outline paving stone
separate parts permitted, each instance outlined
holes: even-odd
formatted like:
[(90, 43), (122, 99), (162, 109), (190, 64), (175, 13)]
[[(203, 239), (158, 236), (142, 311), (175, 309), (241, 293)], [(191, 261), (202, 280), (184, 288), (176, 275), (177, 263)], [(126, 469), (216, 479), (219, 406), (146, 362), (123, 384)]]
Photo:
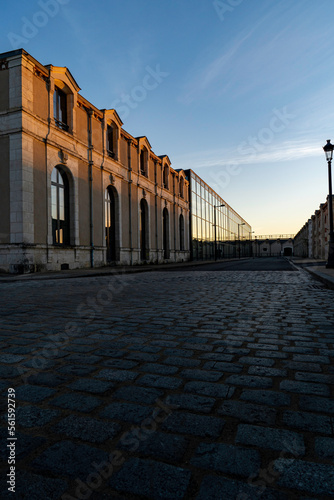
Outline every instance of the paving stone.
[(328, 416), (315, 414), (311, 413), (291, 411), (285, 411), (283, 415), (283, 419), (284, 423), (290, 427), (299, 429), (304, 430), (311, 431), (322, 434), (332, 435), (333, 433), (334, 418)]
[(215, 353), (209, 352), (211, 353), (206, 353), (200, 356), (201, 359), (209, 360), (219, 362), (229, 362), (233, 360), (234, 356), (235, 355), (230, 354), (222, 353), (213, 352)]
[(266, 404), (272, 406), (286, 406), (290, 405), (291, 399), (289, 395), (279, 392), (274, 391), (256, 390), (243, 390), (240, 399), (257, 403)]
[(163, 394), (165, 394), (161, 390), (142, 387), (134, 386), (125, 386), (116, 390), (112, 395), (113, 399), (118, 399), (141, 403), (145, 402), (147, 404), (155, 404), (156, 400), (162, 398)]
[(198, 381), (192, 381), (187, 383), (186, 383), (184, 387), (184, 391), (197, 394), (198, 393), (218, 398), (228, 398), (232, 397), (233, 393), (236, 390), (228, 385), (217, 383), (213, 383)]
[(119, 359), (111, 358), (113, 359), (108, 359), (102, 362), (101, 363), (102, 366), (106, 366), (114, 368), (125, 369), (131, 369), (137, 366), (138, 366), (138, 362), (136, 362), (124, 359)]
[(42, 401), (48, 398), (56, 393), (56, 390), (39, 386), (31, 385), (27, 384), (19, 386), (15, 389), (16, 399), (33, 403), (37, 403)]
[(96, 472), (92, 464), (95, 463), (107, 462), (109, 458), (108, 453), (94, 447), (82, 444), (79, 445), (67, 440), (63, 440), (49, 447), (44, 451), (33, 461), (32, 466), (41, 472), (50, 472), (55, 475), (78, 477), (84, 481), (91, 472)]
[(242, 357), (239, 359), (239, 363), (248, 364), (257, 366), (272, 367), (275, 363), (275, 361), (271, 359), (256, 357), (249, 356), (247, 357)]
[(92, 372), (96, 371), (96, 367), (94, 366), (78, 365), (66, 365), (57, 369), (58, 372), (70, 375), (79, 376), (86, 376), (92, 373)]
[(334, 440), (333, 438), (323, 437), (316, 437), (315, 440), (315, 451), (319, 458), (327, 458), (333, 460), (334, 458)]
[(320, 412), (328, 414), (334, 415), (334, 401), (329, 398), (325, 398), (309, 396), (300, 396), (299, 401), (299, 405), (302, 410)]
[(278, 484), (286, 488), (307, 492), (317, 495), (321, 495), (330, 497), (334, 495), (334, 467), (330, 465), (308, 462), (292, 459), (287, 459), (281, 458), (276, 460), (274, 466), (279, 473)]
[(300, 371), (306, 370), (305, 371), (320, 373), (322, 370), (320, 364), (315, 363), (311, 363), (292, 361), (283, 361), (285, 367), (289, 369)]
[(136, 384), (141, 385), (152, 387), (166, 389), (176, 389), (181, 385), (182, 381), (175, 377), (170, 377), (152, 374), (147, 374), (137, 379)]
[(241, 401), (225, 401), (218, 411), (219, 414), (231, 416), (237, 418), (241, 421), (255, 423), (274, 424), (276, 417), (276, 411), (275, 409), (264, 406), (257, 405), (249, 403), (245, 403)]
[(248, 477), (258, 472), (261, 464), (259, 453), (255, 450), (247, 449), (226, 444), (206, 443), (201, 443), (198, 447), (193, 457), (190, 462), (193, 466), (208, 470), (213, 470), (219, 472), (236, 475), (237, 476)]
[(33, 374), (27, 377), (27, 382), (32, 385), (44, 385), (48, 387), (56, 387), (69, 381), (69, 378), (67, 377), (62, 376), (55, 373), (43, 372), (39, 372), (41, 373)]
[(198, 415), (187, 413), (177, 412), (175, 411), (170, 415), (162, 425), (162, 429), (166, 431), (205, 437), (219, 437), (222, 431), (225, 421), (216, 417)]
[(107, 382), (100, 380), (86, 378), (82, 378), (77, 380), (71, 384), (67, 386), (69, 389), (97, 394), (102, 394), (114, 387), (114, 383)]
[(271, 378), (257, 376), (243, 375), (230, 375), (225, 381), (226, 384), (238, 385), (247, 387), (268, 388), (272, 387), (273, 383)]
[(191, 394), (175, 394), (167, 397), (166, 402), (169, 405), (174, 405), (179, 407), (179, 409), (184, 409), (196, 411), (202, 413), (209, 413), (212, 409), (215, 403), (215, 399), (207, 397), (199, 396)]
[(115, 423), (107, 423), (100, 420), (89, 418), (79, 417), (75, 415), (70, 415), (52, 427), (52, 431), (70, 438), (76, 438), (93, 443), (102, 443), (107, 440), (116, 436), (121, 428), (119, 424)]
[(222, 376), (223, 374), (219, 371), (210, 371), (203, 369), (185, 369), (180, 372), (180, 376), (186, 379), (203, 380), (203, 381), (214, 382), (218, 381)]
[[(17, 439), (15, 442), (16, 446), (15, 447), (16, 459), (21, 459), (27, 456), (32, 452), (45, 444), (47, 441), (44, 437), (33, 435), (28, 435), (16, 430), (15, 436)], [(0, 428), (0, 434), (1, 442), (7, 444), (12, 442), (6, 439), (10, 436), (8, 436), (8, 432), (7, 428)], [(2, 458), (3, 462), (7, 462), (8, 458), (8, 449), (4, 446), (0, 446), (0, 457)]]
[(42, 409), (36, 406), (28, 405), (30, 406), (18, 406), (16, 409), (16, 423), (17, 427), (40, 427), (44, 426), (53, 420), (60, 415), (60, 411), (56, 410), (46, 409)]
[(184, 437), (172, 434), (167, 434), (157, 431), (153, 432), (150, 428), (148, 432), (141, 428), (139, 434), (136, 429), (125, 433), (120, 440), (117, 446), (120, 449), (124, 449), (132, 453), (137, 452), (142, 455), (160, 460), (170, 461), (174, 463), (181, 461), (188, 447), (188, 440)]
[(139, 373), (126, 370), (108, 369), (102, 369), (96, 376), (97, 378), (101, 378), (110, 381), (125, 382), (130, 381), (134, 381), (139, 375)]
[(283, 380), (280, 384), (280, 389), (285, 391), (298, 393), (303, 394), (311, 394), (316, 395), (329, 396), (330, 393), (328, 385), (307, 382), (288, 380)]
[(19, 480), (16, 481), (15, 494), (15, 498), (23, 500), (41, 499), (46, 500), (58, 499), (68, 490), (69, 486), (67, 482), (61, 479), (57, 479), (34, 474), (20, 470), (19, 475)]
[(229, 363), (214, 361), (208, 361), (203, 366), (204, 370), (218, 370), (219, 372), (238, 373), (243, 370), (243, 366), (241, 364), (233, 363)]
[(110, 480), (110, 484), (113, 489), (133, 495), (142, 495), (142, 497), (150, 499), (180, 500), (184, 498), (191, 476), (191, 472), (185, 469), (154, 461), (135, 458), (130, 458), (123, 466), (120, 471), (113, 475)]
[(162, 362), (168, 365), (174, 365), (182, 367), (197, 367), (201, 364), (200, 360), (190, 359), (182, 357), (173, 356), (169, 356)]
[(176, 356), (189, 358), (193, 356), (194, 352), (190, 350), (186, 349), (176, 348), (172, 349), (166, 349), (164, 350), (164, 354), (167, 356)]
[(285, 494), (271, 489), (265, 486), (263, 489), (263, 479), (257, 487), (256, 479), (250, 480), (247, 483), (218, 476), (206, 475), (203, 479), (199, 493), (195, 500), (226, 500), (230, 499), (241, 500), (291, 500)]
[(141, 424), (145, 420), (152, 417), (154, 409), (149, 407), (130, 403), (113, 402), (109, 405), (100, 413), (100, 417), (109, 419), (135, 423), (136, 424)]
[(102, 401), (92, 396), (86, 396), (75, 392), (73, 393), (69, 393), (63, 394), (57, 397), (50, 401), (50, 404), (61, 408), (83, 412), (89, 412), (95, 409), (101, 405)]
[(159, 360), (160, 356), (161, 355), (142, 352), (131, 352), (126, 355), (127, 359), (134, 360), (149, 362), (155, 362)]
[(142, 372), (155, 373), (165, 375), (171, 375), (175, 374), (178, 370), (178, 368), (174, 366), (168, 366), (164, 364), (154, 363), (147, 363), (141, 367)]
[(297, 354), (293, 356), (293, 360), (299, 362), (319, 363), (324, 364), (329, 364), (330, 362), (329, 357), (327, 356), (313, 355), (309, 355)]
[(267, 448), (279, 451), (288, 451), (296, 455), (301, 456), (305, 455), (305, 447), (303, 437), (297, 433), (287, 430), (243, 424), (239, 424), (236, 439), (236, 443), (248, 445), (253, 445), (259, 448)]
[(334, 375), (321, 374), (315, 373), (300, 372), (296, 372), (295, 375), (295, 380), (308, 381), (327, 384), (334, 384)]
[(0, 363), (12, 364), (20, 362), (25, 359), (25, 358), (26, 357), (13, 354), (0, 354)]
[(10, 378), (14, 378), (18, 376), (28, 372), (27, 368), (20, 367), (19, 366), (20, 370), (16, 367), (10, 366), (0, 366), (0, 377), (5, 379)]

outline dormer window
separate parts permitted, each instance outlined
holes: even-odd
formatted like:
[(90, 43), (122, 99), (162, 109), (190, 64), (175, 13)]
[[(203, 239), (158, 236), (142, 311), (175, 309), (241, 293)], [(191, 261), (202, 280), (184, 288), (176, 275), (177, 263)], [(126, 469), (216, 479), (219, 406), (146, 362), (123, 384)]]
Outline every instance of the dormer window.
[(165, 189), (169, 189), (169, 168), (166, 164), (164, 167), (163, 174), (163, 185)]
[(68, 120), (67, 115), (67, 97), (66, 93), (59, 88), (55, 86), (54, 97), (54, 117), (56, 126), (61, 129), (67, 131), (69, 130)]
[(181, 198), (184, 198), (184, 181), (183, 177), (180, 178), (179, 189), (179, 193)]
[(148, 164), (148, 153), (146, 148), (145, 147), (141, 150), (140, 157), (140, 173), (145, 176), (148, 177), (148, 167), (147, 162)]
[(114, 129), (113, 125), (107, 125), (107, 151), (108, 155), (112, 158), (115, 158), (115, 146)]

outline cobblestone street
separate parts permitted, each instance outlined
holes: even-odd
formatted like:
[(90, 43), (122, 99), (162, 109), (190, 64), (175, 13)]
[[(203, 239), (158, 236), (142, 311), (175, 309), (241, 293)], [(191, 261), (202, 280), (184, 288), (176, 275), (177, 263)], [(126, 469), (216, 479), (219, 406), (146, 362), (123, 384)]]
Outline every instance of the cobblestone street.
[[(2, 452), (1, 497), (34, 500), (104, 499), (289, 500), (334, 498), (334, 293), (302, 270), (280, 271), (236, 271), (212, 272), (197, 270), (159, 271), (101, 277), (35, 280), (1, 284), (0, 295), (2, 347), (0, 357), (2, 399), (1, 448)], [(16, 390), (16, 494), (7, 491), (7, 388)]]

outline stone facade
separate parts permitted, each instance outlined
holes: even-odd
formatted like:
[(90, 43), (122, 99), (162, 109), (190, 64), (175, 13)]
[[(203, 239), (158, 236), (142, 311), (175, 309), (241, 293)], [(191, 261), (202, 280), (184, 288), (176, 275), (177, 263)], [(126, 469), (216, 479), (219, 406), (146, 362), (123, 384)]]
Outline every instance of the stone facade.
[(189, 184), (183, 171), (173, 169), (167, 155), (157, 157), (146, 137), (133, 137), (122, 128), (123, 124), (115, 110), (98, 109), (79, 94), (80, 88), (66, 67), (44, 66), (23, 50), (0, 54), (0, 148), (1, 162), (0, 209), (2, 216), (0, 220), (0, 270), (7, 272), (26, 272), (112, 265), (132, 265), (148, 262), (157, 263), (189, 260)]
[[(326, 260), (328, 255), (329, 229), (329, 220), (328, 203), (327, 202), (320, 204), (319, 208), (304, 225), (296, 235), (294, 239), (295, 255), (300, 257)], [(334, 209), (333, 211), (333, 218), (334, 216)]]

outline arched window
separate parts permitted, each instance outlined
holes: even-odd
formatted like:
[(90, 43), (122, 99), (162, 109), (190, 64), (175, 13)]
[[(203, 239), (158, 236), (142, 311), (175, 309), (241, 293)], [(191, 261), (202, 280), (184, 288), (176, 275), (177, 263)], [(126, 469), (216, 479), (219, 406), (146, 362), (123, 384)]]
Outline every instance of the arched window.
[(57, 87), (55, 87), (54, 94), (54, 117), (56, 126), (63, 130), (68, 131), (69, 129), (68, 117), (67, 106), (67, 95), (64, 91)]
[(148, 177), (148, 153), (146, 148), (144, 147), (143, 147), (140, 153), (140, 173), (145, 176)]
[(52, 228), (52, 232), (53, 244), (58, 245), (69, 245), (70, 241), (69, 220), (69, 191), (68, 180), (65, 174), (57, 167), (55, 167), (52, 172), (51, 177), (51, 206)]
[(112, 157), (110, 158), (115, 158), (115, 152), (116, 154), (115, 147), (115, 132), (114, 127), (111, 123), (111, 125), (107, 125), (107, 150), (108, 156)]
[(169, 187), (169, 168), (166, 164), (164, 167), (163, 174), (163, 184), (164, 188), (168, 189)]
[(140, 203), (139, 225), (140, 239), (140, 250), (141, 260), (149, 260), (149, 245), (148, 222), (148, 206), (146, 200), (142, 199)]
[(164, 259), (169, 259), (169, 216), (167, 208), (164, 208), (163, 213), (163, 241)]
[(116, 261), (116, 208), (115, 197), (112, 188), (108, 187), (105, 192), (105, 235), (107, 251), (107, 262)]
[(179, 189), (180, 197), (184, 198), (184, 181), (183, 177), (180, 178)]
[(180, 247), (180, 251), (184, 251), (185, 250), (184, 237), (184, 218), (182, 214), (181, 214), (179, 218), (179, 229)]

